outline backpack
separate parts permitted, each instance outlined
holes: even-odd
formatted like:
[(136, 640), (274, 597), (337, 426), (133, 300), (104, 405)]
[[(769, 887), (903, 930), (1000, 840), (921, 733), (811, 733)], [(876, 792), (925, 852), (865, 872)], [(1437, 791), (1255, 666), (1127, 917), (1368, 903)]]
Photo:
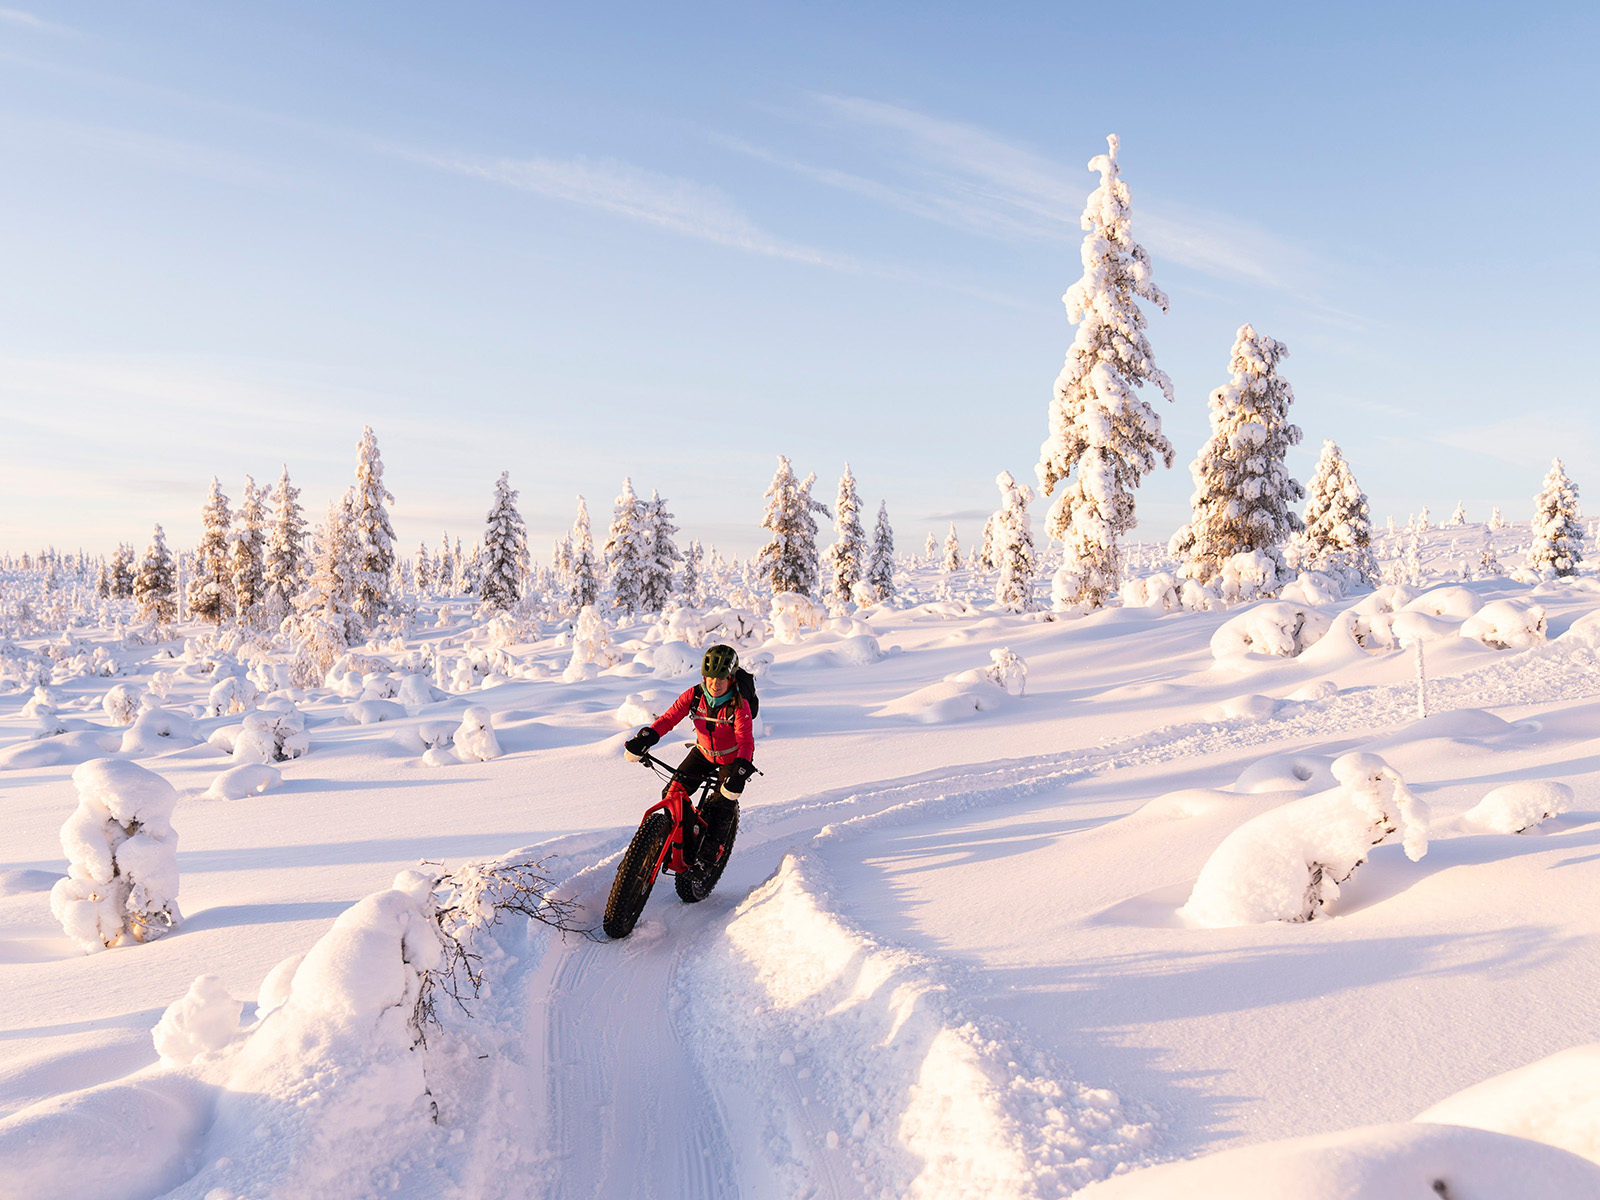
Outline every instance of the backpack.
[(760, 702), (756, 692), (754, 677), (741, 667), (736, 667), (734, 674), (734, 686), (736, 691), (748, 704), (752, 720), (758, 715)]

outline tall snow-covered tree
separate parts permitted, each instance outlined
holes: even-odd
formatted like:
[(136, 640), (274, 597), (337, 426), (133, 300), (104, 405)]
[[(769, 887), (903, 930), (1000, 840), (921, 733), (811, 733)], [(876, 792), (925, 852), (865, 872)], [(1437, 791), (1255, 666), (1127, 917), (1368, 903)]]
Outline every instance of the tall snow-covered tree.
[(930, 566), (937, 562), (939, 544), (934, 531), (928, 530), (924, 544), (924, 557)]
[(1453, 511), (1448, 524), (1453, 527), (1458, 527), (1463, 526), (1467, 523), (1467, 519), (1463, 500), (1458, 502)]
[(960, 546), (954, 523), (952, 522), (943, 545), (943, 555), (940, 571), (939, 594), (944, 599), (950, 599), (952, 595), (952, 587), (955, 573), (960, 570), (962, 564)]
[(1184, 559), (1182, 574), (1204, 583), (1219, 573), (1225, 561), (1237, 553), (1260, 552), (1275, 561), (1279, 580), (1287, 583), (1288, 573), (1280, 546), (1304, 525), (1290, 506), (1304, 498), (1304, 488), (1287, 473), (1287, 450), (1301, 441), (1301, 429), (1288, 421), (1288, 409), (1294, 398), (1291, 386), (1277, 371), (1288, 348), (1245, 323), (1238, 331), (1230, 359), (1231, 382), (1212, 391), (1209, 402), (1211, 435), (1190, 467), (1196, 489), (1191, 499), (1193, 518), (1172, 537), (1169, 550)]
[(595, 604), (601, 589), (592, 538), (590, 518), (584, 497), (579, 494), (577, 512), (572, 530), (569, 535), (570, 571), (568, 602), (574, 612)]
[(192, 617), (218, 624), (233, 610), (231, 571), (229, 561), (229, 532), (232, 519), (228, 499), (222, 492), (217, 478), (213, 476), (206, 502), (202, 510), (202, 536), (195, 553), (194, 572), (188, 586), (188, 605)]
[(296, 600), (302, 632), (309, 627), (307, 617), (320, 620), (336, 633), (341, 645), (348, 645), (361, 626), (354, 608), (357, 572), (356, 563), (360, 548), (353, 531), (354, 506), (348, 491), (341, 501), (330, 502), (325, 519), (313, 529), (310, 574)]
[(616, 499), (611, 523), (603, 550), (604, 560), (610, 579), (614, 608), (623, 609), (631, 616), (640, 609), (646, 563), (652, 550), (642, 505), (629, 478), (625, 478), (622, 491)]
[(699, 604), (703, 587), (703, 551), (699, 539), (692, 539), (683, 555), (683, 566), (678, 576), (678, 594), (682, 596), (684, 603), (690, 607)]
[(1489, 523), (1489, 528), (1497, 531), (1505, 527), (1505, 522), (1499, 505), (1493, 506), (1491, 517)]
[(886, 502), (880, 502), (863, 582), (872, 603), (881, 603), (892, 598), (895, 592), (894, 583), (894, 539), (886, 508)]
[(132, 546), (124, 543), (119, 543), (110, 563), (109, 570), (111, 595), (116, 598), (127, 599), (133, 595), (134, 571), (134, 551)]
[(843, 603), (851, 598), (856, 583), (863, 577), (867, 551), (866, 538), (860, 518), (860, 500), (855, 479), (847, 462), (839, 481), (834, 522), (836, 540), (825, 553), (823, 562), (829, 573), (830, 592), (837, 602)]
[(1034, 500), (1031, 487), (1018, 483), (1008, 471), (1002, 471), (996, 478), (1001, 504), (993, 515), (994, 551), (998, 571), (994, 594), (996, 603), (1009, 612), (1025, 612), (1032, 606), (1032, 586), (1037, 564), (1028, 505)]
[(682, 557), (672, 536), (679, 531), (658, 492), (653, 489), (651, 499), (640, 507), (648, 540), (648, 553), (643, 566), (639, 598), (642, 611), (658, 613), (664, 609), (673, 592), (673, 582), (678, 564)]
[(1309, 486), (1309, 495), (1303, 525), (1301, 565), (1308, 569), (1332, 572), (1354, 578), (1367, 585), (1375, 584), (1380, 576), (1372, 548), (1372, 533), (1367, 499), (1357, 483), (1339, 447), (1331, 440), (1325, 440)]
[(1527, 569), (1538, 572), (1549, 570), (1558, 576), (1574, 575), (1582, 558), (1583, 529), (1577, 487), (1567, 474), (1561, 460), (1556, 457), (1544, 479), (1542, 490), (1536, 498), (1531, 530), (1533, 539), (1526, 560)]
[(170, 623), (177, 616), (176, 568), (173, 558), (167, 546), (162, 525), (155, 524), (152, 540), (144, 555), (134, 579), (132, 593), (137, 605), (137, 614), (140, 620), (150, 620), (161, 626)]
[(774, 592), (790, 591), (809, 596), (818, 584), (820, 570), (816, 542), (817, 526), (814, 513), (828, 514), (827, 506), (812, 497), (811, 490), (815, 483), (814, 473), (799, 481), (794, 474), (788, 456), (778, 456), (779, 464), (772, 481), (764, 495), (767, 505), (761, 524), (770, 534), (770, 539), (757, 556), (754, 568), (766, 576)]
[(1048, 536), (1065, 540), (1065, 556), (1053, 586), (1057, 607), (1101, 607), (1118, 592), (1122, 570), (1120, 537), (1136, 525), (1133, 491), (1160, 458), (1170, 468), (1174, 451), (1162, 432), (1159, 415), (1133, 390), (1153, 381), (1170, 402), (1174, 396), (1169, 378), (1155, 366), (1145, 331), (1146, 319), (1136, 300), (1141, 298), (1167, 311), (1168, 299), (1153, 283), (1148, 254), (1130, 235), (1131, 203), (1117, 163), (1118, 137), (1108, 137), (1109, 153), (1090, 160), (1089, 169), (1100, 173), (1101, 183), (1090, 196), (1081, 223), (1087, 234), (1082, 245), (1083, 276), (1063, 296), (1070, 321), (1079, 324), (1049, 410), (1049, 435), (1042, 445), (1036, 471), (1044, 496), (1060, 490), (1045, 519)]
[(290, 612), (305, 577), (305, 546), (306, 524), (299, 500), (300, 490), (291, 485), (285, 464), (269, 498), (271, 513), (263, 564), (264, 606), (269, 622), (280, 621)]
[(394, 534), (387, 507), (395, 499), (383, 483), (383, 465), (376, 438), (370, 426), (365, 426), (359, 443), (355, 485), (350, 506), (350, 533), (354, 548), (353, 571), (353, 609), (363, 624), (370, 627), (389, 607), (392, 570), (395, 558)]
[(253, 622), (257, 617), (265, 592), (265, 553), (266, 543), (265, 514), (262, 491), (256, 487), (252, 477), (247, 475), (232, 537), (229, 560), (235, 614), (241, 622)]
[(419, 594), (428, 594), (434, 586), (435, 572), (434, 560), (427, 547), (425, 538), (419, 542), (414, 564), (414, 577)]
[(487, 516), (484, 540), (484, 559), (478, 594), (484, 603), (501, 610), (508, 608), (522, 597), (522, 581), (529, 567), (525, 524), (516, 506), (518, 492), (509, 486), (509, 472), (503, 472), (495, 484), (493, 501)]

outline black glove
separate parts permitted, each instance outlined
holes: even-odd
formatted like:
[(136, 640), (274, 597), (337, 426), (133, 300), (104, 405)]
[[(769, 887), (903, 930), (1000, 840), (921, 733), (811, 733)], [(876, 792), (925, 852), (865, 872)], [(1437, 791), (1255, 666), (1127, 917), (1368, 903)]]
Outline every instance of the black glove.
[(634, 737), (626, 741), (623, 747), (627, 758), (631, 761), (639, 761), (645, 752), (660, 740), (660, 735), (648, 726), (640, 729)]
[(753, 763), (746, 758), (737, 758), (728, 768), (721, 782), (721, 794), (729, 799), (737, 800), (741, 795), (747, 781), (755, 771)]

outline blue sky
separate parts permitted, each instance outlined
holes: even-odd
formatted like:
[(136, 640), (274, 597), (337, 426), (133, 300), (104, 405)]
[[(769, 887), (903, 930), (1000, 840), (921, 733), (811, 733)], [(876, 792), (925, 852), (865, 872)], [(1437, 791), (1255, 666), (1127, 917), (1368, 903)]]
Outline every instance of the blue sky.
[(285, 461), (313, 515), (347, 485), (362, 424), (378, 431), (402, 542), (479, 534), (495, 477), (509, 469), (541, 557), (582, 491), (602, 526), (624, 475), (666, 496), (688, 535), (742, 554), (758, 546), (761, 496), (780, 452), (829, 500), (848, 457), (870, 508), (885, 498), (903, 548), (955, 518), (965, 542), (995, 503), (998, 470), (1031, 480), (1053, 382), (1072, 337), (1059, 297), (1078, 275), (1079, 214), (1095, 179), (1083, 166), (1117, 132), (1135, 220), (1172, 310), (1151, 313), (1150, 341), (1178, 396), (1158, 403), (1179, 460), (1145, 481), (1138, 538), (1166, 537), (1186, 517), (1193, 457), (1237, 327), (1247, 321), (1286, 344), (1304, 443), (1290, 463), (1303, 481), (1324, 437), (1341, 443), (1380, 520), (1421, 508), (1524, 519), (1551, 455), (1561, 453), (1581, 487), (1600, 485), (1593, 375), (1598, 15), (1593, 5), (868, 5), (126, 4), (0, 6), (0, 548), (143, 546), (155, 520), (191, 544), (210, 475), (236, 500), (245, 473), (269, 483)]

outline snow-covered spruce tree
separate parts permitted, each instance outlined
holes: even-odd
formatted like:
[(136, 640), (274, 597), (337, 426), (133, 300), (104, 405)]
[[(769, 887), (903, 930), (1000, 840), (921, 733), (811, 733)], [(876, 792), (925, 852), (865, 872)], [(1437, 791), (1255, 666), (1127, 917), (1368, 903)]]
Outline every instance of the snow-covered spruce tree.
[(295, 599), (296, 611), (287, 624), (300, 642), (296, 686), (320, 686), (336, 658), (348, 647), (361, 625), (353, 607), (356, 544), (351, 534), (352, 503), (348, 493), (342, 502), (330, 502), (326, 519), (314, 529), (311, 574)]
[(364, 426), (358, 449), (355, 485), (350, 504), (350, 534), (353, 544), (353, 609), (364, 626), (370, 627), (389, 607), (391, 574), (395, 558), (394, 533), (386, 505), (395, 499), (383, 484), (383, 465), (375, 436), (370, 426)]
[(1172, 537), (1169, 552), (1184, 559), (1181, 573), (1204, 584), (1220, 572), (1224, 562), (1236, 554), (1258, 552), (1274, 561), (1281, 585), (1290, 575), (1279, 546), (1303, 526), (1300, 517), (1289, 507), (1305, 497), (1303, 486), (1289, 476), (1285, 464), (1288, 449), (1301, 441), (1301, 429), (1288, 422), (1288, 409), (1294, 398), (1291, 386), (1278, 372), (1279, 363), (1288, 354), (1286, 346), (1245, 324), (1238, 329), (1230, 360), (1231, 382), (1214, 390), (1209, 398), (1211, 435), (1190, 467), (1196, 488), (1191, 500), (1194, 517)]
[(1371, 526), (1367, 499), (1357, 483), (1338, 445), (1326, 439), (1309, 485), (1309, 495), (1303, 525), (1301, 564), (1304, 568), (1338, 574), (1351, 581), (1371, 586), (1379, 580), (1379, 572), (1372, 548)]
[(642, 505), (642, 515), (648, 538), (649, 553), (643, 565), (640, 593), (640, 606), (644, 612), (659, 613), (664, 609), (673, 592), (673, 583), (677, 565), (682, 559), (673, 537), (678, 529), (657, 490), (652, 490), (651, 499)]
[(484, 560), (479, 592), (482, 601), (493, 608), (505, 610), (521, 598), (522, 581), (527, 572), (528, 560), (525, 524), (516, 507), (518, 492), (509, 486), (509, 472), (503, 472), (495, 484), (493, 501), (487, 516), (484, 540)]
[(613, 596), (612, 607), (626, 611), (630, 617), (641, 608), (641, 597), (646, 562), (652, 550), (642, 505), (629, 478), (625, 478), (622, 491), (615, 501), (613, 517), (603, 549), (603, 554)]
[(755, 569), (766, 576), (774, 592), (794, 592), (809, 596), (819, 581), (819, 564), (816, 543), (817, 526), (814, 513), (828, 514), (828, 508), (810, 495), (816, 479), (813, 472), (802, 481), (795, 477), (788, 457), (779, 455), (778, 468), (764, 496), (767, 506), (761, 524), (771, 534), (771, 539), (760, 551), (755, 561)]
[(213, 476), (206, 502), (202, 510), (202, 535), (195, 552), (194, 571), (188, 586), (188, 601), (190, 613), (194, 618), (220, 624), (223, 619), (233, 611), (231, 573), (229, 558), (229, 532), (232, 519), (228, 499), (221, 491), (218, 479)]
[(995, 478), (1002, 503), (991, 519), (994, 527), (994, 550), (998, 572), (994, 594), (996, 603), (1008, 612), (1028, 611), (1032, 604), (1032, 590), (1036, 561), (1030, 518), (1027, 509), (1033, 498), (1032, 488), (1017, 483), (1008, 471), (1003, 471)]
[(1499, 506), (1494, 505), (1489, 523), (1489, 529), (1497, 531), (1504, 528), (1506, 523), (1504, 519)]
[(1536, 572), (1552, 571), (1557, 577), (1574, 575), (1582, 558), (1583, 528), (1576, 485), (1569, 478), (1560, 459), (1556, 457), (1544, 479), (1542, 490), (1536, 498), (1531, 530), (1533, 539), (1526, 560), (1527, 569)]
[(839, 482), (835, 512), (836, 542), (825, 552), (823, 562), (829, 574), (828, 583), (833, 600), (842, 604), (850, 600), (857, 582), (862, 579), (867, 550), (865, 533), (860, 518), (860, 501), (856, 482), (847, 460)]
[(132, 546), (124, 543), (119, 543), (110, 563), (109, 570), (111, 596), (120, 599), (131, 598), (133, 594), (134, 574), (134, 551)]
[(949, 527), (949, 531), (943, 545), (943, 557), (940, 573), (939, 595), (946, 600), (951, 599), (954, 574), (961, 569), (962, 564), (959, 541), (953, 521)]
[(265, 592), (265, 551), (266, 543), (265, 514), (262, 491), (256, 487), (252, 477), (247, 476), (232, 538), (230, 554), (230, 568), (235, 615), (241, 622), (252, 623), (256, 620)]
[(1135, 300), (1141, 298), (1167, 311), (1167, 298), (1152, 282), (1148, 253), (1130, 235), (1130, 198), (1117, 166), (1118, 137), (1108, 137), (1109, 153), (1092, 158), (1088, 168), (1101, 174), (1101, 183), (1090, 196), (1081, 223), (1087, 232), (1081, 251), (1084, 274), (1063, 296), (1069, 320), (1079, 325), (1049, 408), (1049, 429), (1036, 470), (1044, 496), (1061, 489), (1046, 518), (1047, 535), (1066, 541), (1064, 559), (1052, 589), (1057, 608), (1100, 607), (1117, 594), (1122, 573), (1119, 538), (1136, 525), (1133, 490), (1160, 458), (1170, 468), (1174, 451), (1161, 431), (1159, 416), (1133, 389), (1153, 381), (1170, 402), (1174, 398), (1170, 379), (1155, 366), (1145, 331), (1146, 319)]
[(568, 603), (574, 612), (596, 603), (600, 589), (597, 563), (594, 552), (589, 514), (584, 497), (579, 494), (577, 512), (572, 530), (569, 535), (570, 549), (570, 574)]
[(272, 513), (269, 525), (263, 564), (264, 610), (268, 624), (279, 622), (290, 613), (305, 578), (305, 546), (306, 524), (299, 500), (300, 490), (291, 485), (285, 464), (269, 498)]
[(137, 604), (138, 619), (152, 621), (159, 626), (171, 623), (177, 616), (176, 569), (172, 556), (167, 546), (162, 525), (155, 524), (152, 540), (143, 557), (133, 583), (133, 597)]
[(892, 529), (887, 515), (886, 502), (880, 502), (866, 569), (862, 583), (866, 594), (872, 603), (883, 603), (894, 596), (894, 542)]
[(677, 589), (685, 604), (692, 607), (698, 605), (703, 587), (703, 551), (699, 539), (692, 539), (683, 557), (683, 566), (678, 576)]
[(1458, 501), (1453, 511), (1448, 524), (1453, 527), (1464, 526), (1467, 522), (1466, 514), (1463, 501)]
[(428, 550), (424, 539), (419, 542), (413, 568), (415, 582), (419, 594), (427, 594), (433, 587), (435, 569), (433, 559)]

